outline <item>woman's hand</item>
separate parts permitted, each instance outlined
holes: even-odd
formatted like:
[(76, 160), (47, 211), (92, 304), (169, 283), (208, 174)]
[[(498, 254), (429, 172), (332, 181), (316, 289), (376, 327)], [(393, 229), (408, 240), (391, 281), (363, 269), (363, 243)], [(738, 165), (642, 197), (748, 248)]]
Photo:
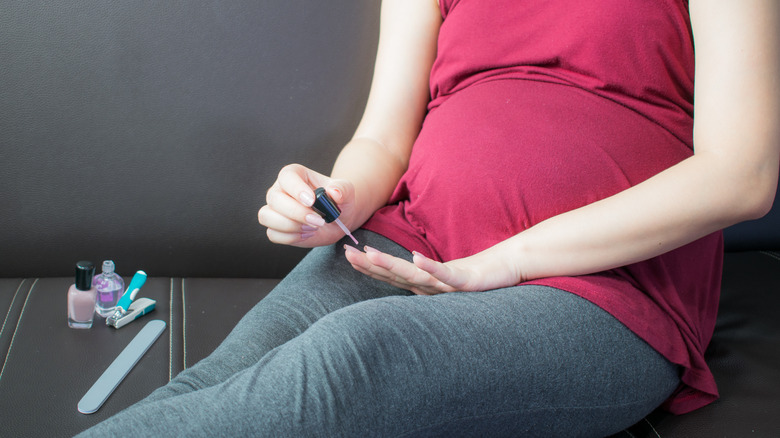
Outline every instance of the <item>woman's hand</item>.
[(366, 245), (364, 253), (349, 245), (345, 245), (347, 259), (355, 269), (371, 277), (410, 291), (419, 295), (432, 295), (445, 292), (462, 291), (483, 291), (516, 285), (523, 281), (519, 272), (506, 262), (507, 258), (501, 255), (503, 248), (500, 244), (473, 256), (441, 263), (415, 252), (411, 262), (386, 254)]
[(258, 220), (260, 224), (268, 227), (267, 234), (271, 242), (301, 247), (312, 247), (333, 244), (344, 235), (336, 224), (327, 224), (311, 207), (314, 201), (314, 189), (323, 186), (342, 212), (342, 222), (350, 217), (350, 212), (354, 206), (355, 192), (353, 185), (348, 181), (328, 177), (298, 164), (290, 164), (281, 170), (276, 181), (268, 191), (266, 197), (266, 204), (258, 211)]
[[(286, 165), (267, 194), (266, 205), (258, 211), (258, 221), (268, 228), (268, 238), (276, 243), (305, 247), (311, 247), (332, 244), (344, 236), (336, 224), (325, 224), (310, 207), (314, 199), (314, 188), (323, 186), (342, 211), (341, 221), (352, 230), (362, 225), (376, 211), (388, 202), (399, 180), (407, 168), (413, 144), (420, 130), (430, 96), (428, 79), (436, 54), (438, 33), (442, 20), (440, 8), (432, 1), (405, 0), (382, 2), (379, 43), (372, 84), (365, 111), (352, 139), (342, 150), (333, 167), (330, 178), (299, 165)], [(356, 192), (360, 198), (356, 203)]]

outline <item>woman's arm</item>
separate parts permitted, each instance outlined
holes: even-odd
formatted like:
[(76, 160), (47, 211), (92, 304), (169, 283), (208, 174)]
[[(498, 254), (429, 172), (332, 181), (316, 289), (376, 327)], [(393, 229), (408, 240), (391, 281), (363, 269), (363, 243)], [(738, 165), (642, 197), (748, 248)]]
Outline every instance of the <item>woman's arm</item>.
[(619, 194), (549, 219), (477, 255), (443, 264), (415, 255), (415, 266), (374, 252), (363, 254), (351, 250), (348, 256), (356, 267), (366, 273), (420, 293), (432, 293), (451, 290), (483, 290), (543, 277), (587, 274), (626, 265), (659, 255), (740, 221), (757, 218), (769, 212), (774, 198), (780, 165), (780, 3), (776, 0), (690, 0), (690, 11), (694, 34), (696, 54), (694, 140), (695, 150), (692, 157)]
[(355, 229), (363, 223), (378, 209), (386, 204), (393, 190), (407, 167), (413, 144), (421, 128), (430, 96), (429, 87), (430, 71), (436, 55), (438, 33), (442, 18), (436, 0), (392, 0), (382, 2), (382, 13), (379, 45), (373, 80), (366, 109), (353, 138), (342, 151), (334, 165), (332, 177), (352, 181), (357, 189), (359, 207), (353, 216), (347, 219)]
[(694, 104), (694, 156), (632, 188), (609, 198), (542, 223), (519, 236), (516, 244), (525, 261), (519, 264), (522, 279), (554, 275), (576, 275), (612, 268), (651, 258), (738, 222), (763, 216), (771, 207), (777, 185), (780, 156), (780, 4), (775, 0), (691, 0), (689, 5), (695, 41), (696, 65)]
[(268, 228), (267, 235), (272, 242), (309, 247), (330, 244), (344, 236), (335, 225), (326, 225), (311, 209), (315, 188), (323, 185), (342, 210), (341, 220), (353, 230), (359, 227), (379, 208), (385, 205), (402, 174), (406, 170), (413, 143), (420, 129), (429, 98), (428, 78), (435, 57), (438, 32), (442, 19), (436, 0), (384, 0), (382, 4), (379, 41), (373, 81), (364, 114), (353, 138), (342, 150), (336, 161), (330, 177), (318, 173), (298, 164), (289, 165), (282, 169), (266, 197), (267, 204), (258, 211), (258, 221)]

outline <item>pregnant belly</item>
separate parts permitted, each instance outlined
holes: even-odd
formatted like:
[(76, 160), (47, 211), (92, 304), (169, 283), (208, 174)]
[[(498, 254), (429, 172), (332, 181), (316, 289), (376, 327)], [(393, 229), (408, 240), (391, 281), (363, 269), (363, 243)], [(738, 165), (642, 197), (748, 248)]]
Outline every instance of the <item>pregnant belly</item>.
[(473, 86), (454, 95), (428, 115), (413, 150), (410, 165), (394, 195), (394, 201), (401, 204), (406, 219), (421, 232), (444, 260), (471, 255), (548, 218), (607, 197), (642, 181), (689, 156), (692, 152), (684, 144), (657, 124), (618, 104), (574, 87), (520, 80), (499, 80)]

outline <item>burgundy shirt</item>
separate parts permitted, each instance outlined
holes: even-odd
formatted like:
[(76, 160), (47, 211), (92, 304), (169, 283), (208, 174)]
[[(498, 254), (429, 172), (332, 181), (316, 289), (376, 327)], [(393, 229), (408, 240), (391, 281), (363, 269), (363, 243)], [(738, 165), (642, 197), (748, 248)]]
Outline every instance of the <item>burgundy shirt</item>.
[[(438, 53), (431, 74), (429, 111), (412, 152), (409, 167), (394, 192), (389, 205), (378, 211), (363, 227), (437, 260), (446, 261), (475, 254), (548, 218), (613, 195), (648, 178), (692, 155), (694, 51), (686, 0), (568, 0), (546, 1), (498, 0), (441, 0), (442, 23), (438, 43)], [(722, 235), (718, 232), (671, 252), (640, 263), (590, 275), (546, 278), (528, 283), (555, 287), (581, 296), (609, 312), (668, 359), (682, 367), (682, 385), (664, 406), (673, 413), (687, 413), (718, 398), (715, 381), (703, 357), (715, 326), (722, 265)]]

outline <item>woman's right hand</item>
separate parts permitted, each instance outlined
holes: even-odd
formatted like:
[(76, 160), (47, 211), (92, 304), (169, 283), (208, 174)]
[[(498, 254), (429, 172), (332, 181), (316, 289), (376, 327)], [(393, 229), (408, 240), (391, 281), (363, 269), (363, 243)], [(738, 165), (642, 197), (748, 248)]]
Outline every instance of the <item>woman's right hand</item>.
[(355, 200), (354, 185), (347, 180), (331, 178), (298, 164), (291, 164), (282, 168), (275, 182), (267, 192), (266, 203), (258, 212), (258, 222), (267, 228), (267, 236), (272, 242), (300, 247), (312, 247), (330, 245), (345, 236), (340, 228), (334, 223), (327, 224), (311, 207), (314, 201), (314, 188), (323, 187), (342, 212), (340, 218), (348, 227)]

